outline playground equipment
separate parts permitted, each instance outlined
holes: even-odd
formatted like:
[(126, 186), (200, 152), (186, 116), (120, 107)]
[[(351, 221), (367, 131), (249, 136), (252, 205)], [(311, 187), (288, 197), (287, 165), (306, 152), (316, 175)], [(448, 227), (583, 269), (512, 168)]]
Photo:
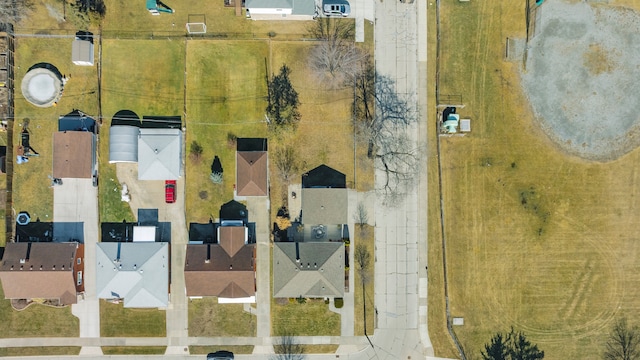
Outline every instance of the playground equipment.
[(165, 4), (163, 3), (159, 0), (147, 0), (147, 9), (151, 14), (155, 16), (160, 15), (161, 12), (168, 13), (174, 13), (174, 10), (169, 7)]

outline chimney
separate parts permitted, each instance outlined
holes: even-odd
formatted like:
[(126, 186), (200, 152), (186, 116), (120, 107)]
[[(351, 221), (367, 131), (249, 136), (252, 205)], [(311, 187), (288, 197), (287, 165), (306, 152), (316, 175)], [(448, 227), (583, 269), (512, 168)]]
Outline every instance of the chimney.
[(52, 269), (55, 270), (55, 265), (53, 265)]
[(232, 270), (233, 269), (232, 264), (230, 264), (229, 269)]
[(210, 244), (207, 244), (207, 253), (205, 261), (205, 263), (210, 263), (211, 254), (210, 249)]
[(295, 242), (296, 256), (296, 262), (300, 262), (299, 245), (298, 241)]
[(29, 242), (27, 247), (27, 253), (26, 251), (25, 261), (28, 262), (30, 258), (31, 247), (32, 243)]

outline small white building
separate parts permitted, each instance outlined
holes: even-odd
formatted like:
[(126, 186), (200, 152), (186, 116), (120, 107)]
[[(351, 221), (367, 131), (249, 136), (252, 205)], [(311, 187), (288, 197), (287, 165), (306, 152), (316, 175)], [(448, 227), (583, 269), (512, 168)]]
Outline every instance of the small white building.
[(312, 20), (316, 13), (316, 6), (314, 0), (246, 0), (245, 5), (248, 17), (254, 20)]
[(92, 41), (76, 38), (72, 44), (72, 61), (75, 65), (84, 66), (94, 66), (94, 45)]

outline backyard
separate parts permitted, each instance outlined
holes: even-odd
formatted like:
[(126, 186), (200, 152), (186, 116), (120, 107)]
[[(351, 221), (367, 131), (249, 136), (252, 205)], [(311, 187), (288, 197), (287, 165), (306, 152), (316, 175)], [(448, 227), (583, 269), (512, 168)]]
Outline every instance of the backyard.
[[(51, 187), (52, 163), (52, 135), (58, 128), (58, 118), (77, 108), (90, 116), (98, 116), (97, 77), (95, 67), (77, 67), (70, 62), (71, 42), (67, 39), (45, 38), (23, 38), (16, 42), (15, 61), (16, 88), (15, 101), (15, 120), (13, 134), (13, 141), (16, 146), (21, 143), (21, 132), (27, 127), (30, 137), (30, 145), (40, 156), (29, 157), (29, 162), (18, 165), (14, 163), (13, 187), (13, 202), (16, 211), (28, 211), (33, 219), (38, 218), (42, 221), (53, 221), (53, 192)], [(20, 87), (23, 77), (32, 65), (44, 62), (50, 63), (58, 68), (60, 73), (72, 76), (64, 88), (64, 93), (57, 106), (46, 108), (40, 108), (30, 104), (23, 97)]]
[[(608, 332), (616, 319), (624, 316), (633, 317), (638, 306), (637, 244), (638, 230), (633, 226), (637, 207), (635, 166), (640, 156), (638, 149), (609, 162), (591, 162), (570, 155), (554, 144), (544, 131), (520, 85), (519, 64), (503, 61), (505, 38), (525, 36), (523, 7), (510, 1), (446, 3), (441, 6), (442, 32), (439, 87), (441, 95), (461, 95), (465, 107), (459, 110), (461, 117), (472, 118), (473, 132), (463, 137), (441, 137), (442, 189), (448, 284), (451, 316), (464, 318), (464, 326), (453, 326), (467, 356), (476, 358), (494, 333), (508, 331), (511, 326), (524, 333), (545, 352), (545, 359), (600, 358)], [(443, 294), (430, 283), (442, 284), (442, 258), (437, 206), (441, 203), (432, 191), (438, 182), (432, 168), (430, 174), (430, 260), (441, 260), (429, 263), (430, 307), (444, 308)], [(430, 309), (430, 328), (436, 356), (457, 356), (450, 340), (444, 337), (443, 313)]]

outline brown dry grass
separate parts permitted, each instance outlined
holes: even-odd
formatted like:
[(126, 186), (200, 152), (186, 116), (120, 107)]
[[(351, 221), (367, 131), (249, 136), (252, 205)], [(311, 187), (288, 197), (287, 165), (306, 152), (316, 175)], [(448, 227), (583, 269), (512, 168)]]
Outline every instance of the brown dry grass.
[(165, 346), (108, 346), (103, 346), (102, 350), (105, 355), (129, 355), (133, 354), (138, 355), (157, 355), (164, 354), (166, 350)]
[(201, 337), (224, 336), (237, 336), (250, 337), (256, 335), (256, 327), (257, 323), (254, 309), (254, 314), (249, 314), (243, 310), (243, 304), (219, 304), (216, 298), (190, 299), (188, 311), (189, 311), (189, 336)]
[[(509, 1), (443, 4), (443, 49), (441, 86), (443, 93), (462, 94), (466, 105), (461, 114), (472, 119), (473, 132), (465, 137), (441, 138), (442, 146), (444, 208), (451, 315), (465, 318), (465, 325), (455, 329), (468, 355), (477, 354), (494, 332), (509, 330), (510, 325), (526, 333), (531, 341), (538, 344), (548, 359), (594, 359), (600, 357), (608, 330), (616, 317), (637, 313), (640, 278), (636, 260), (640, 245), (636, 242), (635, 212), (639, 205), (636, 200), (638, 183), (635, 165), (640, 158), (640, 151), (636, 150), (618, 160), (603, 164), (591, 163), (567, 156), (558, 150), (540, 130), (521, 91), (515, 65), (503, 62), (504, 38), (524, 36), (522, 23), (511, 19), (524, 19), (522, 7)], [(437, 250), (440, 239), (434, 239), (436, 232), (431, 232), (430, 250)], [(432, 265), (429, 269), (431, 279), (440, 277), (441, 271)], [(429, 203), (438, 207), (437, 200)]]
[(225, 350), (233, 352), (235, 356), (235, 354), (253, 354), (254, 345), (230, 345), (228, 346), (189, 346), (189, 350), (190, 354), (206, 354), (214, 352), (221, 350)]
[[(15, 62), (16, 66), (15, 74), (16, 79), (14, 145), (19, 145), (23, 122), (28, 118), (31, 146), (41, 155), (37, 157), (30, 157), (28, 164), (14, 165), (13, 194), (14, 208), (18, 211), (27, 210), (33, 219), (39, 217), (42, 221), (53, 221), (53, 193), (48, 175), (52, 175), (52, 134), (56, 131), (59, 116), (67, 114), (74, 109), (78, 109), (90, 115), (96, 116), (98, 111), (96, 67), (79, 67), (72, 64), (69, 58), (71, 51), (71, 42), (67, 39), (45, 38), (19, 38), (16, 42)], [(71, 79), (65, 87), (64, 93), (57, 106), (48, 108), (39, 108), (32, 105), (25, 100), (20, 89), (23, 77), (31, 66), (41, 62), (48, 62), (56, 66), (61, 73), (71, 75)]]
[(304, 352), (307, 354), (330, 354), (335, 353), (339, 345), (323, 344), (321, 345), (304, 345)]
[(81, 348), (82, 347), (68, 346), (52, 347), (18, 347), (0, 348), (0, 357), (19, 356), (52, 356), (57, 355), (61, 356), (68, 355), (79, 355)]
[(374, 228), (366, 224), (361, 230), (357, 224), (354, 230), (355, 238), (351, 245), (352, 252), (360, 244), (364, 245), (371, 256), (371, 262), (369, 268), (365, 270), (369, 280), (364, 284), (364, 294), (359, 269), (357, 262), (351, 265), (356, 269), (355, 274), (354, 287), (355, 291), (354, 298), (354, 315), (355, 319), (354, 328), (354, 334), (357, 336), (364, 336), (364, 330), (363, 303), (366, 299), (367, 334), (372, 335), (374, 331), (374, 315), (375, 311), (374, 302), (374, 259), (375, 255), (374, 248)]

